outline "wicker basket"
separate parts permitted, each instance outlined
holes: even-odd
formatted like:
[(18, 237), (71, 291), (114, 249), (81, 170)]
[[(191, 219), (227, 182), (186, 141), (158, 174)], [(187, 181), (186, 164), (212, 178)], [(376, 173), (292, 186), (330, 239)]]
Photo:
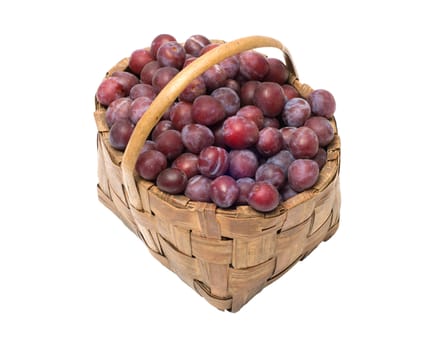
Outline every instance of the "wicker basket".
[[(297, 195), (282, 203), (271, 213), (260, 213), (247, 206), (239, 206), (234, 209), (220, 209), (210, 203), (193, 202), (183, 195), (169, 195), (159, 190), (153, 183), (140, 179), (134, 172), (137, 156), (151, 130), (188, 83), (213, 65), (226, 58), (246, 50), (264, 47), (274, 47), (281, 50), (290, 73), (289, 82), (305, 97), (312, 91), (310, 87), (299, 82), (291, 57), (287, 49), (278, 41), (269, 37), (253, 36), (222, 44), (196, 60), (179, 73), (162, 91), (155, 99), (136, 127), (124, 153), (115, 150), (109, 145), (108, 134), (109, 130), (105, 121), (105, 108), (96, 101), (96, 110), (94, 114), (98, 130), (98, 194), (100, 201), (120, 218), (146, 245), (153, 256), (218, 309), (236, 312), (266, 286), (278, 279), (298, 261), (303, 259), (323, 241), (327, 240), (336, 232), (339, 222), (340, 200), (339, 174), (340, 164), (340, 142), (334, 118), (330, 119), (335, 131), (335, 138), (327, 149), (327, 162), (321, 171), (319, 180), (313, 188)], [(116, 71), (127, 70), (128, 58), (122, 60), (107, 73), (106, 77)]]

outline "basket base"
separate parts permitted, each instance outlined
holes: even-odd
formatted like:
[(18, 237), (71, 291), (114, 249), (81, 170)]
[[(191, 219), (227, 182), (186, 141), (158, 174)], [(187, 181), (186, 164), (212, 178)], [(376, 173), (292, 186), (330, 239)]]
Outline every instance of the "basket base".
[[(261, 283), (254, 283), (248, 286), (241, 285), (233, 296), (222, 297), (218, 295), (213, 294), (209, 286), (203, 282), (197, 279), (191, 280), (181, 275), (176, 267), (169, 263), (166, 253), (172, 255), (178, 250), (165, 240), (161, 241), (162, 251), (163, 255), (159, 252), (152, 250), (148, 245), (142, 234), (138, 229), (136, 224), (131, 220), (132, 216), (129, 208), (117, 198), (113, 198), (113, 193), (110, 197), (97, 185), (99, 201), (115, 214), (132, 232), (145, 243), (150, 253), (164, 266), (175, 273), (209, 303), (221, 311), (237, 312), (265, 287), (276, 281), (281, 277), (300, 261), (304, 260), (310, 253), (316, 249), (321, 242), (328, 241), (337, 231), (339, 224), (339, 219), (329, 228), (322, 224), (321, 232), (316, 232), (313, 236), (314, 239), (308, 244), (305, 252), (295, 259), (286, 267), (275, 274), (277, 267), (275, 259), (269, 260), (255, 267), (259, 272), (255, 273), (261, 276)], [(251, 269), (237, 269), (230, 267), (229, 275), (236, 281), (238, 277), (243, 285), (244, 275), (251, 272)]]

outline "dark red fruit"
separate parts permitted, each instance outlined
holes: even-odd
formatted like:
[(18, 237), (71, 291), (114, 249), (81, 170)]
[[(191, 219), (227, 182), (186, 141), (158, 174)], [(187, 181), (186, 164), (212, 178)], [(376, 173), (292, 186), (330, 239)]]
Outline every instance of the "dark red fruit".
[(326, 163), (327, 159), (327, 153), (325, 149), (320, 147), (316, 155), (312, 160), (316, 161), (318, 165), (320, 170), (321, 170)]
[(237, 179), (245, 177), (254, 177), (256, 173), (257, 169), (259, 165), (259, 162), (255, 153), (249, 150), (243, 149), (245, 150), (231, 150), (229, 154), (229, 173), (233, 178)]
[(177, 69), (181, 69), (185, 61), (186, 54), (183, 46), (175, 41), (170, 41), (172, 42), (167, 42), (160, 46), (157, 52), (156, 57), (157, 60), (162, 67), (173, 67)]
[(307, 127), (303, 126), (296, 129), (293, 133), (289, 142), (289, 148), (291, 152), (295, 158), (313, 158), (317, 153), (319, 146), (319, 141), (317, 136), (315, 132), (311, 129)]
[(120, 119), (115, 122), (110, 129), (109, 140), (112, 147), (118, 150), (123, 151), (126, 147), (133, 132), (134, 126), (128, 119)]
[(160, 65), (158, 61), (153, 60), (155, 61), (151, 61), (144, 66), (140, 74), (140, 78), (141, 82), (147, 84), (151, 85), (153, 77), (156, 71), (162, 67)]
[(294, 197), (294, 196), (299, 193), (295, 191), (288, 185), (290, 184), (286, 183), (280, 191), (281, 196), (283, 201), (285, 201), (289, 199), (290, 198)]
[(184, 126), (181, 132), (182, 141), (187, 150), (195, 154), (199, 154), (203, 149), (214, 144), (215, 139), (213, 132), (209, 128), (204, 125), (200, 124), (189, 124)]
[(203, 73), (202, 77), (204, 81), (207, 88), (207, 90), (212, 91), (218, 88), (223, 86), (228, 77), (225, 70), (218, 64), (213, 65), (215, 66), (210, 67), (207, 71)]
[(254, 92), (253, 100), (254, 104), (262, 110), (264, 116), (271, 117), (275, 117), (279, 115), (282, 111), (287, 99), (280, 85), (276, 83), (272, 82), (263, 82), (258, 85)]
[(287, 81), (289, 76), (289, 72), (287, 68), (284, 63), (280, 60), (275, 58), (269, 58), (267, 59), (269, 66), (269, 70), (266, 76), (264, 77), (264, 81), (276, 82), (277, 83), (281, 85), (282, 85)]
[(262, 181), (266, 181), (270, 183), (278, 189), (285, 184), (285, 175), (281, 167), (271, 163), (264, 163), (258, 168), (255, 175), (255, 179), (257, 182)]
[(320, 147), (324, 147), (328, 145), (332, 141), (334, 137), (334, 131), (332, 126), (329, 120), (324, 117), (317, 116), (309, 118), (305, 123), (304, 126), (308, 127), (314, 131), (319, 139), (319, 143)]
[(170, 119), (174, 128), (175, 129), (180, 131), (184, 128), (183, 127), (193, 122), (191, 110), (192, 110), (192, 104), (190, 103), (181, 101), (174, 104), (170, 109)]
[(240, 190), (239, 196), (237, 202), (237, 204), (248, 204), (248, 196), (251, 190), (251, 189), (255, 182), (255, 180), (250, 177), (243, 177), (245, 178), (240, 178), (236, 181), (238, 186)]
[(195, 123), (206, 125), (212, 125), (224, 119), (226, 115), (225, 110), (222, 104), (218, 100), (211, 96), (207, 95), (203, 95), (196, 98), (193, 103), (192, 110), (192, 116)]
[(124, 71), (116, 71), (112, 73), (111, 77), (121, 83), (124, 88), (125, 94), (125, 95), (129, 95), (131, 88), (135, 85), (139, 83), (139, 81), (138, 77), (131, 73)]
[(282, 87), (283, 90), (285, 95), (287, 98), (289, 100), (296, 97), (300, 97), (300, 95), (299, 93), (292, 85), (288, 84), (283, 84)]
[(253, 99), (255, 91), (257, 87), (260, 83), (259, 81), (250, 80), (246, 82), (241, 86), (240, 94), (241, 104), (243, 106), (250, 105), (254, 105), (254, 101)]
[(139, 175), (143, 178), (147, 180), (155, 180), (161, 171), (167, 167), (167, 160), (164, 154), (156, 150), (149, 150), (140, 154), (138, 157), (135, 168)]
[(105, 106), (109, 105), (115, 100), (122, 97), (126, 96), (125, 88), (118, 80), (111, 78), (107, 78), (101, 82), (98, 88), (96, 93), (96, 97), (99, 103)]
[(127, 119), (129, 118), (129, 114), (130, 108), (132, 101), (130, 98), (126, 97), (122, 97), (115, 100), (109, 105), (106, 111), (105, 117), (107, 125), (109, 126), (109, 128), (113, 125), (115, 121), (122, 119)]
[(179, 71), (179, 70), (173, 67), (163, 67), (156, 70), (152, 78), (152, 85), (156, 93), (160, 92), (173, 78)]
[(210, 146), (205, 148), (200, 152), (198, 162), (198, 168), (201, 174), (206, 176), (210, 178), (215, 178), (224, 174), (227, 170), (229, 166), (229, 157), (228, 153), (225, 149), (218, 147), (214, 146)]
[(150, 140), (146, 140), (140, 152), (141, 153), (145, 152), (149, 150), (156, 150), (155, 143), (154, 141)]
[(263, 80), (269, 70), (269, 65), (265, 56), (262, 54), (256, 51), (249, 50), (249, 51), (242, 52), (239, 56), (240, 66), (239, 70), (243, 76), (250, 80)]
[(305, 99), (301, 98), (291, 98), (285, 105), (283, 109), (282, 116), (283, 123), (287, 126), (298, 127), (303, 126), (306, 121), (311, 115), (311, 109), (309, 103)]
[(288, 169), (288, 181), (289, 185), (293, 190), (297, 192), (301, 192), (312, 187), (317, 181), (319, 176), (319, 168), (318, 164), (314, 160), (308, 159), (297, 159), (291, 163)]
[(203, 48), (211, 43), (209, 39), (206, 37), (202, 35), (191, 35), (185, 42), (184, 46), (186, 53), (187, 53), (196, 57), (197, 57), (201, 54), (200, 53)]
[(289, 143), (291, 139), (292, 135), (297, 129), (296, 127), (284, 127), (280, 129), (284, 142), (285, 148), (289, 148)]
[(138, 97), (131, 103), (129, 113), (129, 117), (132, 123), (135, 124), (141, 119), (143, 115), (148, 109), (152, 102), (152, 100), (146, 97)]
[(188, 179), (198, 174), (199, 174), (198, 165), (198, 156), (192, 153), (183, 153), (175, 159), (172, 164), (172, 167), (177, 168), (183, 171), (186, 175)]
[(152, 140), (155, 141), (161, 133), (167, 130), (171, 130), (174, 129), (173, 126), (172, 122), (169, 120), (162, 120), (157, 123), (152, 132), (151, 135)]
[(130, 56), (128, 65), (132, 73), (137, 74), (135, 75), (140, 75), (141, 71), (145, 65), (149, 62), (153, 60), (153, 57), (148, 49), (138, 49), (133, 52)]
[(263, 127), (270, 127), (277, 128), (279, 129), (281, 125), (278, 119), (279, 118), (265, 117), (263, 120)]
[(220, 62), (219, 64), (223, 69), (226, 73), (228, 79), (232, 79), (236, 77), (239, 71), (239, 60), (238, 56), (234, 56), (227, 58)]
[(181, 137), (181, 133), (176, 130), (166, 130), (161, 133), (155, 140), (156, 145), (156, 149), (164, 154), (168, 160), (173, 160), (179, 156), (183, 152), (184, 148)]
[(183, 193), (186, 187), (187, 181), (187, 177), (185, 173), (179, 169), (175, 168), (167, 168), (161, 171), (156, 180), (157, 187), (161, 190), (170, 194), (178, 194)]
[(211, 96), (218, 100), (223, 106), (225, 110), (226, 116), (231, 116), (236, 114), (240, 108), (240, 99), (237, 93), (233, 90), (227, 87), (221, 87), (214, 90), (211, 94)]
[(156, 97), (156, 93), (154, 89), (150, 84), (140, 83), (133, 86), (130, 91), (129, 96), (133, 100), (139, 97), (146, 97), (151, 99), (152, 100)]
[(150, 46), (150, 52), (153, 58), (156, 59), (158, 48), (159, 50), (160, 46), (168, 42), (176, 41), (176, 40), (172, 35), (168, 34), (160, 34), (154, 38)]
[(267, 159), (266, 163), (271, 163), (276, 165), (280, 167), (283, 170), (284, 174), (288, 174), (287, 173), (289, 166), (295, 159), (291, 153), (287, 150), (283, 150), (281, 151), (275, 155)]
[(253, 208), (258, 211), (264, 212), (268, 212), (274, 210), (278, 205), (280, 201), (279, 191), (271, 184), (267, 182), (263, 181), (261, 182), (256, 182), (251, 188), (250, 192), (248, 196), (248, 204)]
[(200, 51), (200, 56), (204, 55), (204, 54), (213, 49), (219, 46), (221, 44), (217, 43), (211, 43), (203, 47)]
[(308, 100), (310, 104), (311, 108), (313, 114), (319, 116), (323, 116), (329, 119), (334, 113), (336, 109), (336, 104), (335, 100), (333, 96), (329, 91), (322, 89), (315, 90), (309, 95)]
[(262, 111), (257, 107), (253, 105), (248, 105), (241, 107), (235, 115), (240, 116), (251, 120), (254, 121), (260, 131), (264, 126), (264, 117)]
[(225, 144), (230, 147), (234, 149), (244, 149), (252, 146), (258, 141), (259, 131), (256, 124), (252, 121), (243, 117), (237, 116), (233, 116), (226, 119), (223, 124), (223, 135)]
[(240, 85), (236, 80), (232, 79), (227, 79), (224, 84), (224, 86), (230, 88), (235, 91), (238, 95), (240, 95), (240, 91), (241, 89)]
[(211, 127), (211, 129), (214, 135), (215, 140), (214, 142), (214, 146), (225, 148), (227, 147), (224, 142), (223, 131), (223, 122), (219, 122)]
[(279, 129), (271, 127), (267, 127), (259, 131), (259, 137), (256, 146), (257, 151), (266, 158), (274, 155), (281, 151), (284, 146), (284, 141), (281, 133)]
[(225, 175), (218, 177), (211, 182), (210, 187), (210, 197), (212, 200), (218, 207), (225, 208), (231, 207), (237, 200), (239, 196), (240, 191), (236, 182), (232, 177)]
[(185, 196), (194, 201), (209, 202), (211, 201), (210, 196), (210, 185), (212, 180), (205, 176), (201, 175), (197, 175), (189, 179), (185, 191)]
[(181, 101), (192, 102), (198, 97), (206, 93), (207, 89), (203, 78), (201, 76), (192, 80), (189, 84), (182, 92), (179, 96), (179, 100)]

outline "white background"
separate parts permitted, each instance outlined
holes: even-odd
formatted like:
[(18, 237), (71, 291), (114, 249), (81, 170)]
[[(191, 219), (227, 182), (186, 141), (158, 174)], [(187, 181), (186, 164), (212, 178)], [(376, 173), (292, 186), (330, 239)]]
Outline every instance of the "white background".
[[(0, 175), (0, 349), (20, 349), (275, 349), (422, 349), (423, 308), (421, 226), (422, 93), (421, 86), (423, 79), (421, 33), (423, 29), (417, 1), (235, 1), (116, 1), (88, 2), (11, 1), (0, 4), (0, 119), (1, 170)], [(273, 36), (283, 42), (291, 52), (302, 80), (315, 88), (326, 88), (335, 95), (337, 102), (336, 116), (342, 143), (341, 189), (342, 193), (341, 225), (336, 235), (275, 283), (266, 288), (237, 313), (219, 312), (153, 258), (140, 240), (97, 200), (96, 128), (93, 117), (95, 91), (107, 70), (134, 50), (149, 45), (154, 36), (169, 32), (182, 42), (193, 33), (226, 40), (254, 34)]]

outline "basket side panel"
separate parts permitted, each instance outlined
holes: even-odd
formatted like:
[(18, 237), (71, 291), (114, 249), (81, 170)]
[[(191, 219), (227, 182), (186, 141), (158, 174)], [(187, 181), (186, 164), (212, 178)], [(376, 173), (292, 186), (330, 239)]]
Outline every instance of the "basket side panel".
[(223, 240), (211, 239), (192, 234), (191, 237), (192, 255), (201, 260), (207, 262), (217, 264), (223, 264), (230, 265), (232, 262), (233, 240)]
[(310, 231), (310, 229), (312, 222), (312, 217), (309, 217), (308, 219), (301, 223), (289, 229), (278, 235), (276, 243), (276, 249), (275, 253), (276, 257), (276, 265), (273, 277), (279, 275), (285, 271), (302, 256), (304, 250), (307, 243), (307, 236)]
[(335, 204), (335, 194), (336, 196), (335, 187), (335, 183), (333, 182), (329, 186), (318, 195), (316, 199), (316, 203), (313, 214), (313, 224), (309, 234), (310, 236), (323, 225), (332, 214), (333, 209)]
[(98, 176), (98, 186), (103, 193), (103, 194), (109, 198), (111, 198), (109, 187), (109, 183), (106, 169), (105, 165), (104, 152), (104, 147), (100, 133), (98, 133), (97, 138), (97, 156), (98, 172), (97, 170)]
[(275, 268), (275, 259), (272, 259), (259, 265), (245, 269), (237, 269), (231, 268), (229, 271), (229, 290), (232, 296), (232, 307), (231, 311), (236, 312), (254, 296), (263, 289), (266, 284), (267, 280), (269, 280)]
[(287, 212), (287, 216), (286, 220), (283, 225), (282, 229), (282, 233), (308, 220), (313, 214), (315, 208), (316, 202), (313, 196), (313, 192), (310, 190), (299, 194), (284, 202), (284, 206)]
[(103, 164), (102, 169), (107, 176), (108, 184), (109, 186), (121, 200), (129, 208), (123, 189), (122, 172), (117, 162), (113, 160), (113, 155), (111, 155), (109, 151), (108, 139), (107, 135), (109, 134), (100, 133), (99, 137), (101, 146), (100, 148), (102, 153), (102, 160)]
[(163, 253), (161, 249), (158, 237), (156, 232), (148, 229), (144, 227), (137, 224), (137, 228), (138, 234), (142, 239), (150, 250), (158, 254), (163, 255)]
[(232, 264), (235, 268), (245, 268), (253, 266), (258, 265), (270, 259), (275, 256), (276, 238), (276, 231), (275, 231), (264, 234), (259, 237), (253, 237), (249, 239), (244, 238), (240, 238), (234, 239), (234, 244)]
[(279, 208), (270, 213), (260, 213), (245, 205), (237, 207), (237, 210), (233, 213), (229, 212), (225, 213), (219, 211), (216, 215), (216, 219), (221, 228), (222, 234), (225, 237), (233, 239), (249, 239), (253, 237), (260, 237), (265, 233), (280, 231), (285, 223), (287, 217), (287, 213), (283, 207), (279, 207)]
[(340, 184), (340, 180), (339, 176), (338, 176), (335, 183), (335, 195), (333, 211), (332, 216), (331, 228), (337, 226), (339, 223), (340, 217), (341, 197)]
[(217, 264), (211, 263), (198, 259), (197, 262), (198, 262), (199, 270), (201, 281), (207, 286), (210, 291), (210, 294), (220, 298), (226, 298), (231, 297), (228, 290), (229, 274), (229, 265), (225, 264)]
[(98, 133), (97, 139), (98, 161), (98, 193), (100, 201), (106, 205), (111, 210), (134, 232), (138, 231), (128, 203), (126, 194), (122, 184), (122, 173), (118, 165), (113, 161), (106, 143), (107, 134), (102, 133)]
[(332, 216), (332, 212), (329, 217), (327, 219), (320, 227), (310, 234), (309, 235), (307, 239), (307, 243), (304, 249), (304, 254), (303, 258), (304, 258), (312, 252), (320, 243), (324, 241), (328, 234), (331, 222)]
[(178, 251), (174, 246), (159, 235), (160, 244), (163, 250), (164, 255), (167, 259), (169, 264), (169, 268), (174, 272), (187, 284), (192, 288), (194, 288), (194, 280), (201, 280), (200, 268), (197, 260), (191, 256), (185, 255)]

